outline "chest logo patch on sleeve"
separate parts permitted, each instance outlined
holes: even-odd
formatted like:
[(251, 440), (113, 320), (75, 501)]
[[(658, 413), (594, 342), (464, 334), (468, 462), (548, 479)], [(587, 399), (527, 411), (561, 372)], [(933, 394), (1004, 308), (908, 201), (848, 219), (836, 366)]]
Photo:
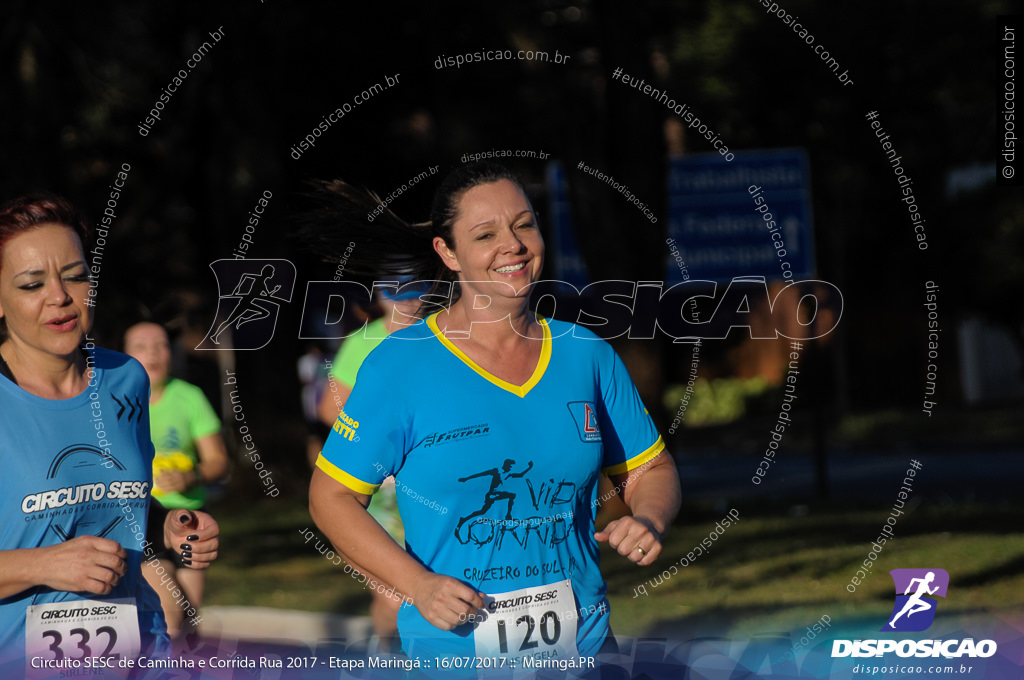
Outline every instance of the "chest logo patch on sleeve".
[(574, 402), (568, 402), (567, 406), (576, 426), (581, 441), (586, 442), (601, 442), (601, 435), (598, 423), (596, 404), (592, 402), (582, 401), (576, 401)]

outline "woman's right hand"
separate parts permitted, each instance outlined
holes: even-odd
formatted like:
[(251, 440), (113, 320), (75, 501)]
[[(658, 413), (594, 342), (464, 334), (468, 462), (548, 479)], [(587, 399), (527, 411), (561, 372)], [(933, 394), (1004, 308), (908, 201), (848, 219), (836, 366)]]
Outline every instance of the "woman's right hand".
[(42, 558), (40, 562), (43, 584), (56, 590), (71, 592), (87, 592), (103, 595), (108, 595), (125, 574), (127, 554), (124, 548), (115, 541), (95, 536), (87, 535), (74, 538), (59, 544), (38, 549)]
[(484, 594), (478, 592), (455, 579), (447, 576), (428, 572), (419, 581), (419, 587), (412, 595), (413, 603), (428, 622), (442, 630), (451, 630), (459, 625), (468, 621), (484, 606)]
[(180, 493), (189, 489), (191, 485), (197, 481), (197, 476), (192, 469), (186, 473), (178, 470), (165, 470), (156, 475), (156, 486), (162, 491), (166, 493)]

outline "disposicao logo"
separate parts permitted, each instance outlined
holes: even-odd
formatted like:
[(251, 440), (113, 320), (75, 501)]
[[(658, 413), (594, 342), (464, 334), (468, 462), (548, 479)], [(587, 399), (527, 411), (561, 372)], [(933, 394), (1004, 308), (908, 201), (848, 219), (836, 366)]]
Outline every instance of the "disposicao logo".
[(914, 632), (923, 631), (930, 627), (934, 621), (937, 605), (936, 597), (945, 598), (949, 582), (949, 576), (946, 570), (935, 568), (929, 569), (895, 569), (890, 572), (896, 588), (895, 604), (888, 623), (880, 631), (891, 631)]
[[(896, 589), (895, 603), (886, 624), (879, 631), (886, 632), (917, 632), (926, 630), (933, 624), (938, 603), (937, 597), (945, 598), (949, 583), (949, 575), (945, 570), (937, 568), (919, 569), (895, 569), (890, 572)], [(834, 640), (831, 657), (880, 657), (893, 651), (900, 657), (990, 657), (998, 650), (994, 640), (982, 640), (976, 643), (972, 638), (960, 639), (887, 640)]]
[(296, 271), (294, 264), (284, 259), (220, 259), (210, 265), (217, 279), (219, 294), (218, 306), (215, 318), (204, 340), (197, 346), (196, 350), (256, 350), (266, 346), (273, 337), (281, 305), (290, 302), (295, 285)]

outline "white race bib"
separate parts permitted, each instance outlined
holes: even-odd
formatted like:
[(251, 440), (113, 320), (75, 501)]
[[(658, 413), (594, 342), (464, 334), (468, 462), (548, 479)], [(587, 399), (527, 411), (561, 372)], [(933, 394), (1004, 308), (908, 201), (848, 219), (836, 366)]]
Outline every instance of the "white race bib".
[(523, 669), (522, 659), (526, 657), (541, 659), (564, 659), (577, 657), (577, 609), (570, 579), (556, 583), (490, 595), (485, 598), (484, 610), (486, 614), (474, 630), (475, 649), (477, 657), (504, 657), (516, 660), (515, 668)]
[(75, 600), (28, 606), (26, 620), (26, 661), (36, 657), (46, 660), (80, 660), (89, 657), (118, 657), (135, 659), (141, 651), (141, 644), (137, 610), (133, 598), (103, 601), (87, 600)]

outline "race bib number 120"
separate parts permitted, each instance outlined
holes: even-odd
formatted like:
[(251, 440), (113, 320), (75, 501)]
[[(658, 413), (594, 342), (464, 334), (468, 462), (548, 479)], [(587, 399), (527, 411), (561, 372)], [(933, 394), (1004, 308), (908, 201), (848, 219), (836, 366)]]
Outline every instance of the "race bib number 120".
[(66, 659), (76, 660), (88, 657), (109, 657), (136, 658), (141, 649), (137, 610), (133, 599), (104, 601), (76, 600), (28, 606), (26, 621), (26, 659), (38, 658), (59, 661)]
[(570, 580), (566, 580), (551, 584), (490, 595), (485, 598), (485, 609), (487, 616), (474, 630), (475, 649), (477, 657), (506, 657), (519, 659), (530, 656), (537, 658), (565, 659), (578, 656), (576, 641), (577, 633), (577, 609)]

